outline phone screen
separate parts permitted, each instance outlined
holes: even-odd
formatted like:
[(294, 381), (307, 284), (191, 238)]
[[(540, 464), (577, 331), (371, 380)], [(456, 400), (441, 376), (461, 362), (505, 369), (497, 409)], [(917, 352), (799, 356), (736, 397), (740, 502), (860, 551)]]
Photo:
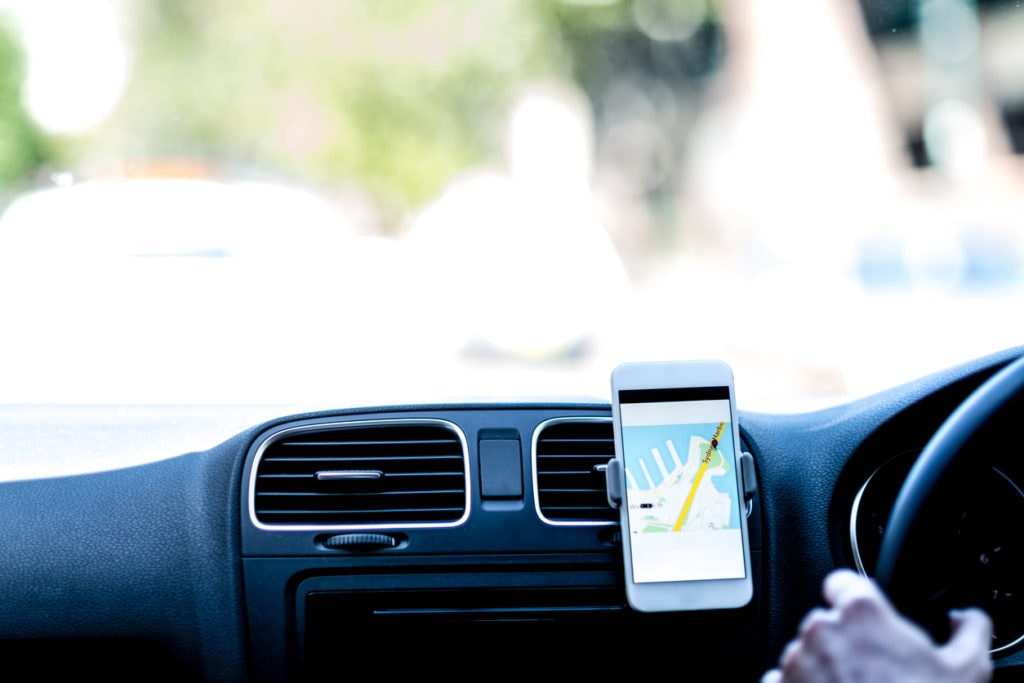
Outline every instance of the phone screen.
[(745, 578), (741, 515), (742, 500), (737, 481), (737, 462), (728, 386), (622, 390), (618, 391), (626, 485), (625, 492), (632, 558), (633, 581), (639, 583)]

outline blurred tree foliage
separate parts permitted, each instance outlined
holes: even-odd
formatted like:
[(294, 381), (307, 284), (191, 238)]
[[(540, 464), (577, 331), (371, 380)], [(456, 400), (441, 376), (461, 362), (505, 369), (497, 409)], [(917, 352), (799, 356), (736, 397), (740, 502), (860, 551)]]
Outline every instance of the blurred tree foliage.
[(0, 180), (19, 177), (53, 152), (73, 168), (133, 164), (166, 170), (192, 168), (181, 161), (239, 167), (255, 173), (285, 174), (325, 187), (355, 187), (366, 193), (391, 227), (405, 213), (434, 198), (457, 172), (477, 165), (501, 163), (507, 113), (518, 92), (529, 83), (552, 78), (577, 80), (598, 103), (605, 88), (625, 76), (678, 85), (693, 75), (693, 41), (653, 41), (636, 29), (636, 13), (639, 6), (710, 9), (712, 0), (271, 0), (114, 0), (131, 67), (127, 87), (115, 111), (97, 130), (52, 139), (47, 147), (19, 107), (20, 62), (13, 42), (0, 35)]
[(6, 23), (0, 20), (0, 187), (8, 187), (19, 182), (49, 158), (49, 149), (43, 136), (31, 120), (22, 104), (21, 93), (24, 76), (24, 62), (22, 50), (15, 33)]
[(500, 151), (506, 112), (519, 87), (538, 78), (571, 76), (553, 7), (549, 0), (245, 0), (162, 0), (148, 3), (123, 2), (125, 36), (131, 52), (132, 76), (119, 109), (87, 145), (93, 150), (114, 150), (120, 158), (189, 157), (280, 169), (320, 183), (352, 182), (371, 194), (376, 203), (400, 211), (434, 197), (458, 170), (493, 159)]

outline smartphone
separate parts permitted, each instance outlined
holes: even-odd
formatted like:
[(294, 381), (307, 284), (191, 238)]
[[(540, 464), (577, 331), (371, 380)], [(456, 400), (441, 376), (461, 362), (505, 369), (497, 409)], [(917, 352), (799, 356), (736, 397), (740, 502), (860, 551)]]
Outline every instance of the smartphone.
[(622, 478), (621, 521), (627, 600), (635, 610), (649, 612), (739, 608), (749, 603), (753, 591), (748, 534), (739, 459), (739, 441), (731, 367), (719, 360), (625, 363), (612, 370), (612, 385), (615, 452)]

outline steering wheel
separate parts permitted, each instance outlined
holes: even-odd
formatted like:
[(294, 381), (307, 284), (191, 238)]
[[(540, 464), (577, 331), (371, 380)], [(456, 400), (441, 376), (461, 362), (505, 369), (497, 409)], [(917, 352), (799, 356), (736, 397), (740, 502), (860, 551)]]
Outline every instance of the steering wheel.
[(1024, 396), (1024, 355), (1001, 369), (978, 388), (952, 413), (933, 436), (916, 461), (906, 478), (893, 506), (882, 540), (874, 578), (899, 610), (922, 625), (941, 641), (948, 637), (948, 620), (944, 611), (934, 604), (947, 587), (930, 585), (921, 578), (920, 570), (912, 572), (914, 561), (920, 562), (921, 551), (925, 549), (920, 538), (922, 521), (934, 512), (935, 492), (960, 476), (971, 463), (969, 459), (978, 453), (969, 447), (985, 427), (1018, 396)]

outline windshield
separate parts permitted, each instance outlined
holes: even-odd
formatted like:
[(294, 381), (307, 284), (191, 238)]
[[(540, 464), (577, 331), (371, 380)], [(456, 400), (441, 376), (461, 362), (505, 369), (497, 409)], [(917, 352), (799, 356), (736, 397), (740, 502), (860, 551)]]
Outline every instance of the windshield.
[(1024, 179), (1024, 13), (1018, 2), (757, 0), (373, 1), (133, 2), (110, 0), (0, 2), (0, 403), (349, 405), (463, 398), (586, 397), (607, 400), (611, 368), (629, 360), (721, 358), (734, 368), (740, 407), (779, 411), (860, 396), (982, 354), (1021, 343)]

